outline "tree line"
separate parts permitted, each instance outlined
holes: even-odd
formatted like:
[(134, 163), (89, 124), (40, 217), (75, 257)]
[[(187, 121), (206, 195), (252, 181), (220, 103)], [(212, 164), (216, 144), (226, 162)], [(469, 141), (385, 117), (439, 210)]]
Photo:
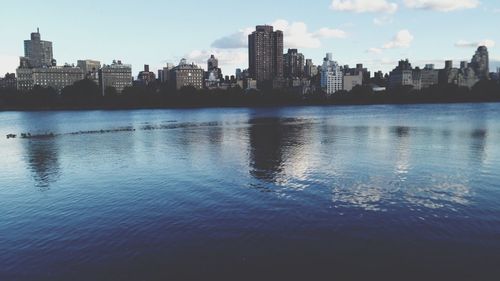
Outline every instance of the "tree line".
[(451, 84), (438, 84), (422, 90), (415, 90), (411, 87), (405, 86), (381, 92), (374, 92), (370, 86), (356, 86), (351, 92), (341, 91), (329, 96), (321, 90), (304, 95), (293, 90), (281, 89), (259, 91), (255, 90), (244, 90), (238, 87), (222, 90), (198, 90), (192, 87), (185, 87), (177, 90), (166, 84), (160, 84), (145, 86), (134, 86), (126, 88), (122, 93), (117, 93), (115, 88), (106, 88), (104, 96), (96, 83), (90, 80), (82, 80), (64, 88), (59, 94), (55, 89), (36, 86), (29, 92), (21, 92), (14, 89), (0, 89), (0, 110), (41, 110), (64, 109), (117, 109), (150, 108), (214, 107), (237, 107), (270, 106), (307, 105), (342, 105), (435, 103), (486, 102), (500, 102), (500, 85), (497, 81), (489, 80), (480, 81), (471, 89)]

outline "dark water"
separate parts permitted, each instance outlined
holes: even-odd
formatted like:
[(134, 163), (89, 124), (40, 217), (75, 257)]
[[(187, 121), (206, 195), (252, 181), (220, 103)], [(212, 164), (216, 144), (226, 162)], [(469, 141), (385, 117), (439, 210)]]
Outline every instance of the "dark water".
[[(393, 278), (428, 280), (498, 280), (500, 266), (500, 104), (457, 105), (277, 108), (273, 109), (223, 109), (65, 112), (0, 112), (0, 280), (271, 280), (343, 280), (347, 278), (377, 280)], [(31, 132), (33, 139), (6, 139), (5, 134)]]

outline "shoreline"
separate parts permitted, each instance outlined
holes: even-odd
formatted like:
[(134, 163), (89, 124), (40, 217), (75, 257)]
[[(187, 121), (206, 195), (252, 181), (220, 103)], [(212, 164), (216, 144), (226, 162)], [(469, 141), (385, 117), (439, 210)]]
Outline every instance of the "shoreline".
[(404, 105), (429, 105), (476, 104), (491, 104), (500, 103), (500, 98), (492, 100), (471, 100), (449, 101), (431, 101), (409, 102), (389, 102), (367, 103), (343, 102), (345, 103), (279, 103), (257, 104), (248, 104), (244, 105), (240, 104), (200, 105), (184, 105), (162, 106), (125, 106), (121, 107), (115, 106), (99, 106), (77, 107), (43, 107), (39, 108), (33, 107), (14, 107), (0, 108), (0, 112), (34, 112), (41, 111), (45, 112), (52, 111), (113, 111), (140, 110), (166, 110), (199, 109), (210, 109), (243, 108), (262, 108), (285, 107), (343, 107), (347, 106), (351, 107), (362, 106)]

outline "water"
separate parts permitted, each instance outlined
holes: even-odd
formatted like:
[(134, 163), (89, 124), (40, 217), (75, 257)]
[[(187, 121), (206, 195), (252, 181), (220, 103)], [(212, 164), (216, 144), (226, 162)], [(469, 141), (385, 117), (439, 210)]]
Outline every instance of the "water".
[[(387, 277), (410, 279), (448, 278), (474, 280), (496, 276), (500, 269), (500, 104), (476, 104), (472, 105), (442, 105), (278, 108), (54, 112), (0, 112), (0, 280), (209, 280), (217, 278), (237, 280), (300, 279), (304, 280)], [(37, 137), (30, 139), (5, 139), (6, 134), (25, 132)]]

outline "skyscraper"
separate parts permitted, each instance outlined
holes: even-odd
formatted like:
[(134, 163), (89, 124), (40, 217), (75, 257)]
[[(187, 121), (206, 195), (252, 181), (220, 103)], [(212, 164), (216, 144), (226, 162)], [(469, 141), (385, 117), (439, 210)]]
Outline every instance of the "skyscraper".
[(217, 60), (213, 54), (212, 54), (210, 58), (208, 59), (207, 64), (207, 69), (209, 72), (213, 70), (218, 68), (218, 58)]
[(288, 49), (288, 51), (284, 56), (284, 74), (286, 78), (291, 78), (302, 77), (304, 73), (304, 56), (302, 53), (298, 53), (298, 49)]
[(489, 56), (488, 51), (486, 46), (480, 46), (477, 50), (471, 61), (470, 65), (476, 74), (478, 79), (488, 79), (489, 77)]
[(218, 80), (222, 80), (223, 78), (222, 70), (218, 67), (218, 59), (212, 54), (210, 58), (207, 61), (207, 68), (206, 79), (210, 78), (210, 76)]
[(255, 31), (248, 36), (249, 48), (249, 71), (251, 78), (256, 79), (259, 84), (263, 82), (268, 82), (274, 79), (283, 77), (283, 31), (274, 31), (274, 27), (265, 25), (263, 26), (257, 26)]
[(331, 53), (327, 53), (322, 66), (321, 71), (321, 86), (324, 91), (329, 95), (333, 94), (343, 89), (343, 74), (340, 67), (336, 61), (333, 61), (333, 57)]
[(25, 56), (28, 62), (28, 67), (32, 68), (49, 67), (55, 65), (55, 63), (53, 60), (53, 55), (52, 42), (48, 41), (42, 41), (41, 36), (38, 28), (36, 32), (31, 33), (31, 40), (24, 40), (24, 46)]
[(310, 79), (318, 74), (318, 67), (314, 65), (312, 59), (306, 59), (305, 68), (305, 73)]

